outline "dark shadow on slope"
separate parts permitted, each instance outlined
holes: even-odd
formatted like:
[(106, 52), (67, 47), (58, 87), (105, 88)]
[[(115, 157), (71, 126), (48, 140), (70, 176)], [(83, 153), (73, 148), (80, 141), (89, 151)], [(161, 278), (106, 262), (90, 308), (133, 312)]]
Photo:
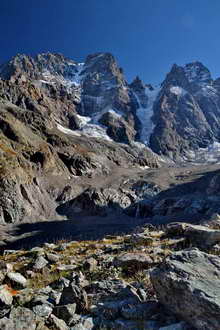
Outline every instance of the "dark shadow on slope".
[[(17, 225), (13, 233), (13, 236), (18, 238), (13, 242), (9, 242), (3, 247), (1, 247), (2, 250), (7, 249), (19, 249), (26, 248), (30, 249), (33, 247), (41, 245), (46, 242), (51, 243), (55, 243), (61, 240), (66, 240), (68, 241), (75, 240), (79, 241), (84, 240), (95, 240), (104, 238), (107, 235), (113, 235), (130, 233), (134, 231), (136, 227), (144, 224), (145, 220), (143, 219), (134, 219), (125, 215), (114, 214), (106, 217), (98, 216), (87, 216), (83, 217), (77, 216), (72, 220), (47, 221), (35, 223), (29, 223)], [(25, 235), (31, 235), (26, 238)]]
[(213, 185), (213, 189), (214, 187), (216, 191), (215, 193), (219, 193), (219, 197), (220, 195), (220, 170), (217, 170), (213, 171), (209, 171), (197, 174), (194, 174), (195, 178), (195, 179), (189, 182), (181, 183), (181, 180), (184, 180), (184, 177), (179, 176), (180, 183), (168, 189), (163, 191), (157, 195), (158, 200), (159, 199), (167, 197), (177, 197), (182, 196), (188, 194), (203, 194), (207, 196), (210, 194), (207, 190), (207, 189), (210, 185), (212, 180), (216, 177), (215, 188)]
[[(110, 208), (98, 206), (93, 208), (91, 204), (85, 203), (83, 207), (84, 211), (79, 213), (74, 213), (72, 207), (73, 201), (69, 201), (60, 205), (57, 209), (58, 213), (66, 216), (69, 220), (50, 221), (21, 224), (15, 226), (13, 235), (15, 239), (13, 242), (5, 241), (5, 245), (0, 249), (13, 249), (30, 248), (41, 245), (46, 242), (55, 243), (60, 240), (92, 240), (101, 239), (108, 235), (132, 233), (137, 227), (146, 223), (150, 223), (156, 225), (165, 224), (169, 222), (178, 221), (197, 223), (206, 220), (211, 217), (213, 213), (220, 213), (220, 170), (217, 171), (200, 173), (198, 178), (194, 174), (194, 179), (189, 182), (180, 183), (160, 193), (152, 199), (154, 206), (160, 203), (161, 200), (168, 199), (172, 201), (176, 201), (183, 198), (191, 198), (193, 201), (201, 198), (207, 201), (204, 208), (198, 209), (198, 212), (189, 208), (183, 210), (179, 209), (174, 210), (174, 213), (168, 214), (165, 209), (163, 214), (147, 214), (142, 218), (137, 218), (129, 216), (125, 214), (126, 210), (122, 209), (119, 204), (110, 202)], [(210, 196), (213, 196), (213, 201), (210, 201)]]

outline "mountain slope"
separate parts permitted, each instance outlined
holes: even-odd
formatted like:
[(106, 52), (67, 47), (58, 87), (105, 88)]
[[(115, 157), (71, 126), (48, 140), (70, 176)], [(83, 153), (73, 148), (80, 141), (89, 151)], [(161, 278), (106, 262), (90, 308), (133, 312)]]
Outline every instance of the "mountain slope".
[(44, 53), (33, 57), (22, 55), (18, 55), (0, 67), (1, 87), (1, 97), (25, 109), (45, 113), (49, 113), (52, 120), (57, 123), (59, 129), (63, 130), (67, 128), (73, 130), (75, 135), (93, 136), (124, 143), (131, 144), (135, 141), (150, 146), (154, 152), (167, 156), (174, 160), (191, 160), (196, 161), (199, 153), (219, 141), (220, 113), (220, 86), (219, 79), (213, 80), (208, 69), (201, 62), (193, 62), (182, 67), (175, 64), (167, 75), (163, 83), (156, 88), (145, 84), (137, 77), (132, 83), (128, 84), (121, 69), (112, 55), (108, 53), (99, 53), (87, 56), (85, 63), (78, 63), (59, 54)]
[[(219, 141), (220, 113), (220, 90), (218, 86), (218, 80), (214, 81), (211, 77), (210, 72), (200, 62), (195, 62), (182, 67), (174, 65), (162, 84), (162, 88), (160, 93), (154, 104), (154, 115), (153, 120), (155, 124), (155, 128), (151, 137), (150, 146), (156, 152), (168, 155), (173, 159), (184, 158), (190, 158), (190, 150), (195, 152), (201, 148), (206, 148), (214, 143), (214, 141)], [(194, 158), (196, 157), (193, 152)]]

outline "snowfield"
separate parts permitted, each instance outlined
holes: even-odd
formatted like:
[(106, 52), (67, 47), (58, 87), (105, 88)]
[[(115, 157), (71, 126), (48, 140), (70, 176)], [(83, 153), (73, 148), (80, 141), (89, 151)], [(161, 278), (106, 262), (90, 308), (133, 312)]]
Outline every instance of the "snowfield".
[(155, 101), (160, 90), (160, 87), (155, 87), (152, 91), (147, 88), (146, 87), (145, 92), (148, 98), (147, 105), (147, 107), (143, 107), (137, 94), (135, 94), (139, 107), (136, 113), (142, 125), (141, 133), (141, 137), (140, 138), (141, 142), (145, 144), (145, 145), (149, 145), (149, 140), (155, 126), (151, 118), (152, 118), (153, 114), (153, 109), (154, 101)]

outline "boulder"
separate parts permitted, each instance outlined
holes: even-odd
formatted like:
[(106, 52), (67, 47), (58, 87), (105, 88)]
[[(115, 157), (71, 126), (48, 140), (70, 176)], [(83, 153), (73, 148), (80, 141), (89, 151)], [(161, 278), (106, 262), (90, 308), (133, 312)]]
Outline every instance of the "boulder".
[(12, 283), (13, 287), (15, 287), (19, 289), (19, 288), (23, 288), (27, 286), (27, 279), (21, 274), (17, 272), (9, 272), (7, 275), (7, 277), (10, 281)]
[(70, 327), (70, 330), (90, 330), (94, 329), (94, 322), (92, 317), (86, 316), (84, 316), (79, 319), (77, 324), (73, 326)]
[(220, 330), (220, 321), (219, 317), (220, 313), (220, 288), (219, 284), (220, 272), (220, 261), (219, 257), (202, 252), (194, 248), (173, 253), (166, 261), (157, 267), (150, 273), (151, 279), (159, 301), (170, 311), (193, 326), (197, 329), (210, 330)]
[(10, 311), (13, 300), (13, 293), (7, 285), (4, 285), (0, 286), (0, 318), (7, 314)]
[(58, 262), (60, 260), (60, 256), (56, 254), (52, 253), (47, 253), (46, 258), (47, 256), (47, 259), (49, 262), (54, 263)]
[(61, 306), (56, 306), (53, 311), (54, 315), (59, 318), (63, 320), (68, 324), (70, 324), (69, 323), (73, 317), (75, 313), (76, 309), (76, 305), (74, 302), (73, 304), (69, 304)]
[(64, 321), (56, 317), (55, 315), (51, 314), (50, 317), (49, 321), (52, 329), (57, 330), (68, 330), (68, 327)]
[(192, 244), (202, 248), (209, 248), (214, 245), (220, 242), (220, 230), (211, 229), (207, 227), (203, 226), (195, 225), (188, 225), (185, 231), (185, 236), (189, 239)]
[(76, 304), (76, 311), (77, 313), (81, 313), (87, 311), (88, 309), (88, 299), (86, 291), (75, 285), (76, 284), (71, 283), (69, 286), (64, 288), (62, 292), (61, 298), (59, 304), (62, 305), (72, 304)]
[(121, 314), (123, 317), (124, 318), (128, 320), (149, 320), (154, 314), (158, 313), (159, 309), (159, 305), (158, 302), (151, 300), (153, 301), (149, 301), (139, 304), (126, 304), (122, 306), (121, 310)]
[(153, 264), (153, 261), (150, 256), (149, 257), (146, 253), (138, 252), (133, 252), (129, 253), (125, 253), (115, 258), (114, 263), (117, 266), (124, 268), (134, 267), (138, 269), (142, 269), (147, 268)]
[(13, 322), (13, 326), (12, 329), (15, 330), (35, 330), (37, 327), (37, 323), (39, 322), (39, 318), (30, 310), (26, 308), (22, 307), (16, 307), (18, 308), (13, 308), (10, 314), (10, 322)]
[(48, 262), (43, 256), (39, 256), (35, 261), (34, 266), (33, 264), (33, 269), (38, 270), (40, 270), (45, 267), (48, 263)]
[(49, 316), (52, 312), (53, 308), (47, 304), (43, 304), (41, 305), (37, 305), (33, 307), (33, 309), (34, 313), (40, 317), (45, 318), (49, 317)]
[(189, 223), (172, 223), (168, 225), (167, 224), (166, 233), (166, 234), (171, 235), (182, 235), (189, 239), (190, 242), (195, 246), (197, 246), (201, 248), (209, 248), (214, 245), (220, 242), (220, 230), (212, 229), (206, 226), (187, 224)]
[(97, 267), (98, 262), (97, 261), (97, 260), (92, 257), (91, 257), (87, 259), (86, 259), (83, 265), (83, 268), (88, 271), (91, 272), (95, 271)]
[(3, 330), (12, 330), (13, 328), (13, 322), (7, 318), (5, 317), (3, 318), (1, 318), (0, 321), (0, 329)]

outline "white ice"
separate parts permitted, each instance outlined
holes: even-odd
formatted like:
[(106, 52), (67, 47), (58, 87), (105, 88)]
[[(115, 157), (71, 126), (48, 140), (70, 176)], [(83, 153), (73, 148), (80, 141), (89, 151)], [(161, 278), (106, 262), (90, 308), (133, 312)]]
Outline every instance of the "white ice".
[(59, 130), (64, 133), (70, 135), (80, 136), (81, 134), (79, 132), (71, 130), (71, 129), (66, 128), (59, 124), (57, 124), (57, 126), (58, 130)]
[(148, 145), (149, 143), (150, 136), (152, 133), (155, 126), (151, 119), (153, 115), (153, 106), (157, 96), (160, 90), (160, 87), (155, 87), (152, 91), (147, 88), (146, 88), (145, 92), (148, 98), (147, 105), (147, 107), (143, 107), (137, 94), (135, 94), (138, 104), (139, 108), (137, 110), (137, 115), (142, 125), (140, 140), (145, 144)]
[(182, 87), (176, 86), (172, 86), (170, 89), (171, 93), (172, 93), (178, 96), (183, 96), (187, 93)]

